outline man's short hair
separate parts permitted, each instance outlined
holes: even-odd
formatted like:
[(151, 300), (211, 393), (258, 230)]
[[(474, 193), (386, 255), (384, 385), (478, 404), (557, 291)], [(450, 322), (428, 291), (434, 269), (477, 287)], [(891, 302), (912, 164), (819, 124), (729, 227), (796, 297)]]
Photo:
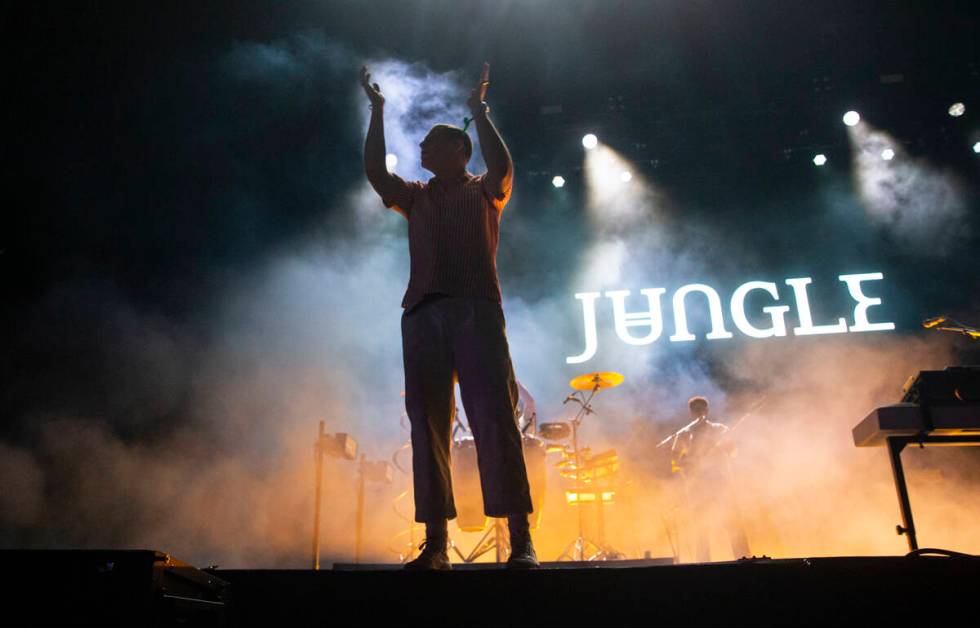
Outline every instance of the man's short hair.
[(447, 124), (437, 124), (432, 129), (445, 136), (454, 140), (462, 140), (464, 152), (467, 162), (468, 162), (472, 154), (472, 141), (469, 135), (459, 127)]
[(705, 397), (701, 396), (695, 396), (690, 398), (688, 402), (689, 409), (693, 410), (696, 407), (702, 407), (706, 409), (709, 407), (708, 401)]

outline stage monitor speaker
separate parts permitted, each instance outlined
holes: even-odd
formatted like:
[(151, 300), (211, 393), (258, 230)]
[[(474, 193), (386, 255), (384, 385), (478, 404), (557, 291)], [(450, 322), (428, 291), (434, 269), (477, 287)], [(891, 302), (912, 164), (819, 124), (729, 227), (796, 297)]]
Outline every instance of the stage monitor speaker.
[(49, 625), (54, 618), (68, 625), (130, 626), (197, 626), (220, 627), (225, 625), (225, 606), (230, 593), (227, 582), (163, 552), (151, 550), (1, 550), (0, 556), (6, 575), (5, 591), (16, 610), (12, 615), (25, 625)]

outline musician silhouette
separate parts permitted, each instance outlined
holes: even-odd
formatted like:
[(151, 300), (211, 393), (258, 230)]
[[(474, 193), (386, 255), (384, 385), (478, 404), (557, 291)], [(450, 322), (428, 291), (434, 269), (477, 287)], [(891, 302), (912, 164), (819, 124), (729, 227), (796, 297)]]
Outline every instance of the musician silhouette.
[(708, 400), (702, 396), (695, 396), (688, 401), (689, 413), (692, 421), (673, 435), (671, 443), (671, 470), (682, 478), (684, 495), (691, 522), (690, 526), (695, 539), (697, 562), (710, 562), (710, 534), (716, 525), (723, 527), (728, 535), (734, 557), (750, 556), (749, 546), (734, 499), (734, 492), (730, 474), (729, 459), (734, 453), (734, 447), (729, 436), (730, 429), (726, 425), (708, 419), (709, 407)]

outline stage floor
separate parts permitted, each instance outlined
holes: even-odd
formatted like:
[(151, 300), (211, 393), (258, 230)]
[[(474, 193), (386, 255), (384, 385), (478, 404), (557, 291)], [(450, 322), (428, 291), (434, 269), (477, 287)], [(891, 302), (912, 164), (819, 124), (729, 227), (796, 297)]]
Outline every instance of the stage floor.
[(651, 625), (692, 626), (726, 624), (783, 625), (895, 624), (972, 625), (980, 583), (980, 558), (971, 556), (852, 557), (742, 560), (733, 562), (673, 565), (668, 559), (546, 564), (539, 570), (509, 571), (494, 563), (459, 565), (449, 572), (405, 572), (397, 565), (341, 565), (326, 570), (198, 569), (161, 552), (149, 550), (9, 550), (0, 552), (6, 568), (5, 609), (21, 623), (34, 625), (165, 626), (305, 626), (406, 625), (451, 626)]
[(668, 620), (675, 625), (707, 625), (720, 621), (772, 625), (794, 625), (848, 621), (863, 618), (877, 625), (890, 620), (902, 625), (918, 617), (933, 622), (974, 606), (980, 582), (980, 557), (858, 557), (742, 560), (734, 562), (678, 565), (637, 561), (545, 565), (541, 570), (508, 571), (495, 564), (455, 565), (453, 572), (403, 572), (393, 565), (369, 567), (343, 565), (328, 571), (218, 570), (213, 573), (229, 583), (234, 596), (228, 612), (232, 625), (259, 626), (278, 617), (291, 619), (279, 625), (349, 625), (354, 622), (384, 619), (387, 625), (421, 622), (444, 626), (592, 624), (654, 625)]

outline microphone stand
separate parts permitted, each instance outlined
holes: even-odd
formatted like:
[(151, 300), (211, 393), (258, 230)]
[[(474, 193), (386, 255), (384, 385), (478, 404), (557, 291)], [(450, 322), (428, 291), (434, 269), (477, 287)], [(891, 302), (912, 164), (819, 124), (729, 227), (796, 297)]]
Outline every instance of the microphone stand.
[[(575, 472), (575, 487), (578, 512), (578, 522), (579, 532), (578, 537), (569, 544), (558, 558), (559, 561), (567, 557), (571, 559), (581, 561), (585, 560), (584, 553), (587, 545), (592, 545), (600, 551), (589, 559), (595, 558), (605, 554), (601, 546), (584, 538), (583, 504), (581, 497), (583, 488), (581, 483), (582, 477), (581, 460), (577, 437), (578, 428), (585, 414), (596, 414), (590, 403), (600, 389), (598, 378), (587, 399), (583, 401), (576, 396), (580, 393), (584, 395), (584, 391), (577, 391), (571, 394), (563, 401), (563, 405), (570, 401), (574, 401), (581, 406), (577, 414), (571, 421), (572, 429)], [(596, 495), (597, 500), (601, 500), (602, 495), (600, 490)], [(575, 551), (571, 554), (568, 553), (573, 547)], [(597, 503), (597, 507), (601, 507), (601, 503)]]
[(966, 325), (945, 316), (940, 316), (922, 321), (922, 326), (927, 329), (935, 329), (939, 331), (949, 332), (964, 335), (974, 340), (980, 340), (980, 329)]

